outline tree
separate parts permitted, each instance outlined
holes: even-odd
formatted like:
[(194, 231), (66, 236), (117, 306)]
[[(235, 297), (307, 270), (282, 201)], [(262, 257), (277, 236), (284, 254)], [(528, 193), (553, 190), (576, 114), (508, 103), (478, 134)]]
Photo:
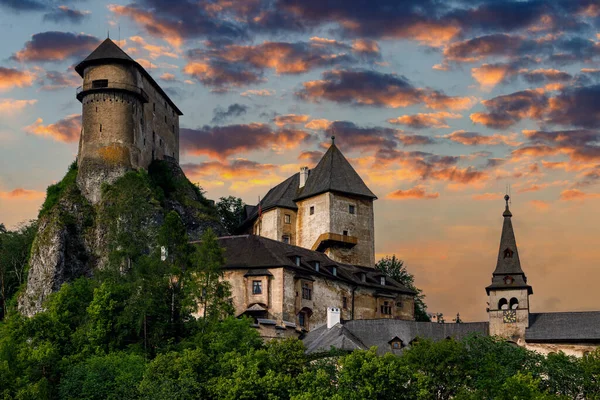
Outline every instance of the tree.
[(414, 283), (414, 277), (406, 268), (403, 260), (398, 259), (395, 255), (390, 256), (386, 256), (378, 261), (376, 264), (376, 268), (388, 276), (402, 284), (408, 288), (413, 290), (417, 293), (415, 297), (415, 320), (420, 321), (429, 322), (430, 318), (427, 314), (427, 307), (424, 301), (425, 297), (421, 289), (417, 288)]
[(241, 199), (233, 196), (226, 197), (221, 197), (216, 204), (219, 217), (222, 223), (230, 234), (236, 234), (239, 226), (242, 221), (245, 205)]

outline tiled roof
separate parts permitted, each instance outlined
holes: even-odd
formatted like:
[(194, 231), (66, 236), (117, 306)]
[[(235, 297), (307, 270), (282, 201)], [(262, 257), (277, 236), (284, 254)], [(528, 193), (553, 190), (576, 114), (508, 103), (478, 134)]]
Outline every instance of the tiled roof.
[[(288, 244), (263, 237), (254, 235), (240, 235), (219, 238), (220, 245), (225, 248), (225, 269), (237, 269), (260, 270), (282, 267), (294, 270), (298, 276), (309, 277), (319, 277), (343, 281), (364, 287), (372, 288), (380, 292), (415, 294), (414, 291), (388, 277), (386, 281), (386, 285), (382, 286), (378, 278), (382, 273), (372, 268), (364, 267), (341, 263), (332, 260), (323, 253)], [(294, 256), (300, 256), (300, 266), (296, 265)], [(319, 271), (315, 270), (315, 262), (320, 262)], [(361, 276), (364, 272), (367, 281), (361, 282)], [(336, 267), (336, 276), (332, 272), (332, 267)]]
[(530, 313), (529, 318), (529, 327), (525, 332), (525, 339), (529, 342), (600, 342), (600, 311), (590, 311), (588, 312), (565, 312), (543, 313)]
[(387, 319), (377, 319), (373, 320), (351, 320), (327, 329), (326, 325), (317, 328), (309, 332), (303, 340), (307, 349), (307, 353), (317, 353), (327, 351), (332, 347), (343, 350), (368, 349), (373, 346), (377, 346), (379, 355), (392, 351), (390, 341), (395, 338), (400, 339), (405, 346), (410, 344), (415, 338), (422, 338), (437, 341), (443, 340), (449, 337), (459, 340), (473, 333), (488, 336), (489, 326), (488, 322), (464, 323), (449, 323), (443, 324), (432, 322), (422, 322)]

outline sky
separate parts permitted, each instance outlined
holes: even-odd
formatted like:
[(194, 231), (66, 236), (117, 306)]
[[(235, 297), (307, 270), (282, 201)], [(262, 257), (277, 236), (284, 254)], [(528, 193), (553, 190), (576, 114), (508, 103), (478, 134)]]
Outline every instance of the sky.
[(144, 0), (108, 1), (0, 0), (0, 222), (11, 228), (36, 216), (48, 185), (60, 180), (77, 155), (81, 108), (74, 91), (82, 82), (72, 68), (108, 36), (150, 72), (182, 111), (180, 162), (188, 178), (202, 187), (210, 199), (236, 195), (249, 204), (303, 166), (313, 167), (330, 144), (330, 135), (378, 198), (375, 203), (375, 234), (377, 258), (393, 254), (404, 260), (426, 297), (430, 312), (440, 312), (450, 321), (459, 311), (464, 321), (486, 320), (486, 294), (498, 253), (505, 193), (510, 184), (511, 209), (522, 266), (533, 289), (532, 312), (600, 310), (600, 245), (600, 180), (600, 4), (595, 0), (403, 0)]

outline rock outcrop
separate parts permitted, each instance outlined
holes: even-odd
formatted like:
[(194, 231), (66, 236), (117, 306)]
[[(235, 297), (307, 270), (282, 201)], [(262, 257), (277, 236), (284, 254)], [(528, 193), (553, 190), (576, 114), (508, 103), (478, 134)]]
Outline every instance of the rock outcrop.
[(155, 161), (148, 170), (130, 171), (110, 185), (103, 184), (100, 202), (92, 205), (81, 193), (79, 186), (87, 184), (77, 179), (77, 168), (74, 163), (63, 180), (49, 188), (47, 198), (40, 212), (38, 229), (30, 257), (27, 286), (20, 298), (18, 308), (23, 315), (31, 316), (44, 310), (44, 301), (63, 284), (83, 276), (91, 276), (97, 269), (101, 269), (108, 263), (111, 252), (124, 246), (144, 247), (146, 252), (151, 252), (156, 246), (156, 234), (167, 213), (173, 210), (180, 215), (192, 240), (198, 239), (209, 227), (218, 235), (227, 234), (218, 217), (214, 204), (205, 198), (199, 188), (189, 182), (176, 162), (172, 161)]

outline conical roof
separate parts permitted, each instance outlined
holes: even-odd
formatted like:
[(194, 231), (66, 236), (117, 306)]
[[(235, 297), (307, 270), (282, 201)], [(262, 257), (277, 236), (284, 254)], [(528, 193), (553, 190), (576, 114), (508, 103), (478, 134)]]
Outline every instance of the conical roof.
[(135, 61), (130, 57), (115, 43), (109, 38), (107, 38), (85, 59), (76, 66), (75, 69), (83, 78), (84, 67), (95, 62), (102, 60), (103, 62), (108, 60), (115, 61), (120, 60), (126, 62), (130, 62), (135, 63)]
[(511, 218), (512, 218), (508, 203), (510, 198), (507, 194), (505, 197), (506, 205), (503, 215), (504, 219), (496, 267), (493, 273), (492, 284), (485, 289), (489, 293), (489, 289), (508, 289), (527, 288), (530, 294), (532, 294), (532, 290), (531, 286), (527, 285), (527, 279), (521, 267), (518, 250)]
[(311, 170), (305, 185), (299, 193), (295, 200), (298, 200), (314, 196), (329, 191), (375, 199), (377, 198), (347, 160), (337, 146), (333, 143), (322, 158), (315, 168)]

